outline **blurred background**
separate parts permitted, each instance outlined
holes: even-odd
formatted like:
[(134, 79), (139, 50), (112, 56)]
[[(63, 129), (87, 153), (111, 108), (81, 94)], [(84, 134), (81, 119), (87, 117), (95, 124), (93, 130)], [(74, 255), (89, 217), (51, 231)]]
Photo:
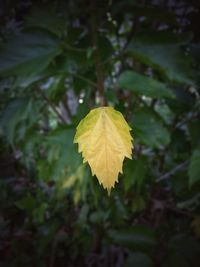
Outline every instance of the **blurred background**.
[[(147, 267), (187, 267), (198, 266), (200, 259), (200, 104), (199, 98), (200, 72), (200, 2), (196, 0), (145, 0), (137, 1), (121, 0), (31, 1), (20, 0), (16, 1), (0, 0), (0, 205), (0, 266), (5, 267), (62, 267), (66, 266)], [(134, 140), (133, 160), (124, 160), (123, 172), (110, 196), (92, 175), (89, 166), (83, 163), (77, 147), (73, 140), (77, 125), (91, 109), (101, 105), (113, 106), (122, 113), (132, 128)]]

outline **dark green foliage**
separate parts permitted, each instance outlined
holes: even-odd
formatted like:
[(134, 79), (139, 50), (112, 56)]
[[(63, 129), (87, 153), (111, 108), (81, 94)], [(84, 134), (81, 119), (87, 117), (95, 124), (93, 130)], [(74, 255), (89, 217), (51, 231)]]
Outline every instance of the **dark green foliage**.
[(131, 71), (124, 71), (119, 78), (119, 85), (123, 88), (128, 90), (132, 90), (132, 91), (137, 93), (137, 94), (151, 97), (156, 98), (171, 98), (173, 97), (173, 93), (167, 88), (165, 84), (158, 82), (158, 81), (151, 78), (148, 78), (135, 72)]
[[(0, 5), (1, 22), (0, 27), (0, 205), (0, 265), (7, 267), (47, 267), (63, 266), (155, 267), (196, 267), (200, 261), (200, 141), (199, 137), (200, 127), (200, 70), (199, 1), (145, 1), (98, 1), (62, 1), (9, 1), (3, 0)], [(77, 146), (73, 142), (76, 127), (81, 119), (93, 108), (102, 104), (112, 105), (123, 114), (131, 127), (134, 140), (133, 160), (125, 160), (122, 173), (109, 198), (105, 191), (92, 176), (87, 164), (83, 164)]]

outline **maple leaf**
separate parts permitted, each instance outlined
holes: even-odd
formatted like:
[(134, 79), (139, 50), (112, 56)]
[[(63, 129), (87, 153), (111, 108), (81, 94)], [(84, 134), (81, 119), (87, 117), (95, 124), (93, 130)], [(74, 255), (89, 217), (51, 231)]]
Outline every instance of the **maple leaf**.
[(79, 152), (81, 152), (83, 157), (83, 162), (88, 162), (91, 168), (92, 174), (97, 176), (99, 183), (103, 185), (103, 187), (107, 189), (109, 194), (111, 189), (115, 184), (118, 180), (119, 173), (122, 173), (122, 167), (125, 156), (126, 157), (131, 159), (132, 149), (133, 147), (132, 142), (133, 138), (130, 134), (131, 129), (125, 120), (122, 114), (111, 107), (99, 107), (101, 108), (96, 108), (90, 111), (88, 115), (79, 123), (76, 134), (74, 138), (74, 143), (78, 143), (79, 147)]

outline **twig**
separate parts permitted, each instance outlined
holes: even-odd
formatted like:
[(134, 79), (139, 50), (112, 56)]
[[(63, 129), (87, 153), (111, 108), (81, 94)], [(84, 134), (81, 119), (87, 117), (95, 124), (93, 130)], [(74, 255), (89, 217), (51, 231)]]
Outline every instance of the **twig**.
[(70, 119), (72, 118), (72, 114), (70, 109), (68, 105), (68, 97), (67, 93), (66, 93), (62, 102), (67, 112)]
[[(197, 104), (198, 105), (194, 105), (191, 111), (189, 111), (191, 112), (187, 114), (186, 117), (179, 121), (178, 122), (174, 121), (174, 124), (172, 126), (172, 131), (176, 130), (176, 129), (181, 127), (194, 119), (196, 119), (200, 118), (199, 111), (200, 111), (199, 109), (199, 105)], [(197, 100), (199, 100), (199, 97), (197, 97)]]
[(51, 108), (57, 115), (61, 121), (65, 124), (66, 124), (66, 122), (64, 118), (59, 112), (51, 101), (41, 90), (37, 88), (37, 90), (42, 97), (48, 104)]
[(96, 83), (78, 74), (74, 73), (72, 73), (70, 72), (71, 75), (80, 79), (95, 87), (97, 88), (98, 86)]
[(170, 171), (167, 173), (159, 177), (156, 182), (159, 182), (167, 179), (171, 176), (173, 175), (178, 171), (183, 169), (188, 165), (189, 161), (190, 160), (187, 160), (178, 165)]
[(181, 121), (180, 121), (176, 124), (174, 128), (176, 129), (179, 128), (188, 122), (195, 118), (197, 118), (198, 114), (197, 116), (197, 113), (196, 113), (192, 114), (192, 115), (185, 118)]
[(65, 48), (68, 50), (79, 52), (86, 52), (87, 49), (74, 47), (70, 46), (65, 44)]
[(99, 54), (98, 39), (97, 21), (96, 20), (97, 15), (96, 0), (90, 0), (91, 16), (91, 24), (92, 42), (93, 46), (95, 49), (94, 54), (95, 60), (95, 64), (97, 79), (97, 89), (99, 93), (100, 101), (101, 105), (103, 106), (107, 105), (106, 100), (104, 94), (104, 83), (102, 67), (100, 60)]
[(137, 16), (134, 20), (133, 18), (132, 25), (132, 27), (130, 32), (127, 37), (127, 40), (123, 48), (123, 51), (126, 50), (126, 49), (133, 38), (138, 27), (139, 18)]

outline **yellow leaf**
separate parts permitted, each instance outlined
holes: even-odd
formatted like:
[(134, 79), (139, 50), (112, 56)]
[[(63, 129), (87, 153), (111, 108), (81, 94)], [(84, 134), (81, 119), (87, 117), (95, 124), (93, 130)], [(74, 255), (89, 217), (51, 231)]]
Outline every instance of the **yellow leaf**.
[(79, 147), (79, 152), (81, 152), (83, 157), (83, 162), (88, 162), (91, 168), (92, 174), (97, 176), (99, 183), (103, 185), (103, 187), (107, 189), (109, 193), (111, 189), (115, 184), (118, 180), (118, 174), (122, 172), (122, 167), (124, 158), (126, 157), (131, 159), (132, 149), (133, 148), (132, 141), (133, 139), (130, 134), (131, 129), (125, 120), (122, 114), (111, 107), (99, 107), (101, 108), (96, 108), (90, 111), (88, 115), (79, 123), (76, 134), (74, 139), (74, 143), (78, 143)]

